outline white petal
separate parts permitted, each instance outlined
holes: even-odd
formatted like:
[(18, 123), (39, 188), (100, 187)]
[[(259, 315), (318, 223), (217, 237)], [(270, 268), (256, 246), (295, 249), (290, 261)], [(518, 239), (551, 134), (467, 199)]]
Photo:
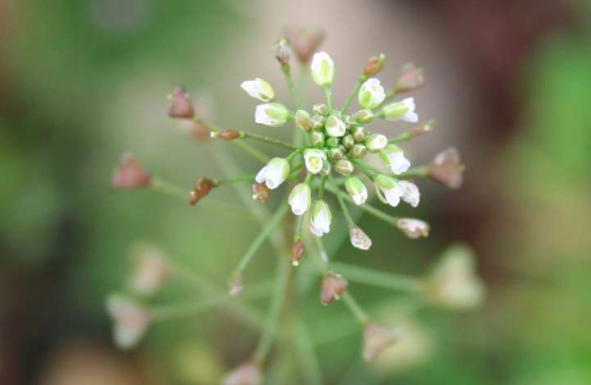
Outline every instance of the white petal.
[(257, 183), (261, 183), (265, 182), (266, 176), (266, 171), (268, 166), (264, 166), (257, 174), (255, 178), (255, 179)]
[(410, 111), (406, 113), (400, 118), (404, 121), (411, 123), (416, 123), (419, 121), (419, 117), (418, 114), (413, 111)]
[(400, 200), (400, 192), (396, 189), (392, 189), (390, 190), (386, 190), (384, 191), (385, 197), (387, 201), (390, 206), (395, 207), (399, 204)]

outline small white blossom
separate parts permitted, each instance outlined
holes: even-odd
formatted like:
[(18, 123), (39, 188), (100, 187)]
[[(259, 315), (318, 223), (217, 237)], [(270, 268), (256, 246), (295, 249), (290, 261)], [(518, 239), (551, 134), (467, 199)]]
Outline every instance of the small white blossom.
[(414, 183), (406, 181), (399, 181), (398, 185), (402, 192), (402, 199), (413, 207), (418, 207), (420, 200), (420, 193), (418, 187)]
[(360, 106), (366, 109), (374, 109), (380, 106), (385, 98), (385, 93), (384, 89), (377, 78), (371, 78), (366, 81), (362, 85), (358, 94), (358, 99)]
[(409, 160), (405, 157), (403, 151), (397, 146), (393, 144), (385, 146), (387, 147), (380, 152), (380, 157), (382, 161), (395, 175), (399, 175), (405, 172), (410, 168), (411, 164)]
[(332, 115), (327, 118), (325, 125), (325, 129), (327, 134), (332, 137), (338, 137), (338, 138), (342, 137), (346, 134), (347, 128), (344, 122), (340, 118), (335, 115)]
[(383, 149), (387, 146), (388, 142), (388, 140), (386, 136), (381, 134), (372, 134), (367, 138), (366, 142), (366, 146), (369, 152), (375, 153)]
[(313, 79), (316, 84), (322, 87), (329, 86), (332, 84), (334, 77), (335, 71), (334, 67), (334, 63), (330, 56), (325, 52), (317, 52), (313, 57), (311, 65), (311, 74)]
[(310, 222), (310, 230), (315, 236), (321, 237), (325, 234), (329, 232), (332, 220), (332, 214), (330, 209), (327, 203), (322, 200), (317, 200), (314, 204), (312, 210), (312, 216)]
[(367, 189), (363, 183), (359, 178), (355, 177), (348, 177), (345, 181), (345, 187), (347, 191), (351, 197), (354, 201), (356, 205), (361, 205), (365, 203), (368, 197), (368, 193)]
[(378, 197), (382, 202), (391, 206), (396, 207), (399, 203), (403, 193), (399, 186), (397, 181), (391, 177), (379, 174), (381, 175), (376, 176), (374, 180), (374, 184)]
[(248, 93), (248, 95), (254, 98), (264, 102), (269, 102), (273, 100), (275, 96), (274, 90), (268, 82), (260, 78), (256, 78), (252, 80), (245, 81), (241, 83), (241, 88)]
[(430, 228), (429, 224), (421, 220), (409, 218), (402, 218), (397, 221), (397, 227), (409, 238), (413, 239), (417, 239), (421, 237), (428, 237)]
[(304, 157), (306, 168), (310, 173), (314, 174), (318, 174), (323, 169), (325, 161), (326, 161), (327, 157), (325, 152), (321, 150), (317, 149), (308, 149), (304, 151)]
[(274, 158), (269, 161), (269, 163), (260, 170), (255, 179), (257, 183), (265, 183), (269, 189), (274, 189), (283, 183), (288, 176), (290, 169), (289, 164), (287, 160), (282, 158)]
[(292, 190), (289, 196), (288, 201), (293, 213), (298, 216), (302, 215), (310, 208), (311, 202), (311, 190), (310, 186), (306, 183), (298, 183)]
[(108, 297), (106, 301), (106, 310), (114, 322), (113, 331), (113, 337), (116, 345), (122, 349), (130, 349), (137, 345), (146, 331), (152, 318), (150, 313), (140, 305), (131, 299), (121, 295), (113, 294)]
[(256, 106), (255, 117), (255, 122), (261, 124), (272, 127), (278, 127), (284, 125), (289, 119), (289, 110), (284, 106), (278, 103), (268, 103)]
[(391, 103), (383, 107), (382, 113), (381, 115), (384, 119), (393, 121), (396, 120), (401, 120), (412, 123), (416, 123), (419, 119), (418, 115), (415, 111), (416, 107), (413, 97), (404, 99), (400, 102)]

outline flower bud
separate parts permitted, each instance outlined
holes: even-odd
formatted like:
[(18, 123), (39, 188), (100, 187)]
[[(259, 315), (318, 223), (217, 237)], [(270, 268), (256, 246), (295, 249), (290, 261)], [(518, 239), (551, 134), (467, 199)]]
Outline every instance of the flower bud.
[(397, 221), (396, 225), (408, 238), (413, 239), (417, 239), (421, 237), (427, 237), (429, 234), (430, 227), (428, 223), (420, 220), (409, 218), (402, 218)]
[(323, 166), (323, 161), (326, 160), (326, 154), (324, 151), (317, 149), (306, 149), (304, 152), (304, 157), (306, 168), (310, 173), (314, 174), (318, 174), (322, 170)]
[(303, 110), (298, 110), (295, 115), (295, 120), (296, 124), (299, 128), (305, 132), (309, 132), (311, 129), (311, 117), (309, 113), (307, 111)]
[(425, 80), (422, 68), (417, 68), (414, 64), (408, 63), (402, 67), (402, 72), (396, 84), (395, 89), (397, 94), (410, 91), (415, 90), (423, 86)]
[(349, 153), (353, 158), (360, 159), (366, 156), (367, 154), (367, 150), (366, 146), (360, 143), (357, 143), (350, 149)]
[(234, 274), (229, 280), (228, 282), (229, 288), (228, 294), (231, 296), (235, 296), (242, 292), (244, 288), (243, 283), (243, 279), (241, 274)]
[(399, 147), (394, 144), (388, 144), (386, 148), (380, 151), (380, 157), (382, 161), (394, 174), (399, 175), (405, 172), (410, 168), (411, 164), (409, 160), (404, 157), (403, 151)]
[(335, 300), (340, 299), (340, 295), (344, 293), (348, 285), (348, 281), (340, 275), (330, 272), (327, 273), (322, 282), (321, 289), (320, 299), (322, 304), (327, 305)]
[(483, 283), (476, 273), (475, 268), (475, 258), (472, 250), (466, 246), (462, 245), (455, 245), (446, 250), (428, 278), (424, 281), (422, 293), (427, 300), (438, 305), (453, 309), (464, 310), (478, 307), (484, 301), (485, 293), (485, 287)]
[(292, 46), (294, 52), (299, 61), (304, 64), (309, 62), (311, 58), (324, 39), (324, 32), (318, 29), (313, 29), (301, 27), (292, 27), (287, 30), (287, 36)]
[(263, 79), (259, 78), (255, 78), (254, 80), (245, 81), (241, 83), (241, 88), (250, 96), (261, 101), (266, 102), (270, 102), (274, 99), (275, 95), (274, 90), (268, 82)]
[(259, 367), (256, 363), (252, 362), (248, 362), (236, 368), (227, 374), (224, 378), (222, 384), (225, 385), (262, 385), (263, 381), (263, 377), (261, 371)]
[(428, 133), (432, 131), (433, 130), (434, 122), (433, 120), (419, 126), (415, 127), (410, 131), (411, 137), (417, 137)]
[(354, 169), (353, 165), (349, 160), (345, 159), (339, 159), (335, 164), (335, 171), (341, 175), (346, 176), (347, 176), (353, 173)]
[(359, 91), (358, 96), (358, 102), (362, 108), (372, 110), (380, 106), (384, 100), (386, 95), (384, 89), (377, 78), (371, 78), (364, 82)]
[(298, 266), (306, 249), (305, 246), (301, 240), (297, 240), (292, 247), (291, 252), (292, 256), (291, 260), (293, 266)]
[(367, 250), (371, 247), (372, 243), (371, 239), (358, 227), (353, 227), (349, 229), (350, 240), (352, 245), (357, 248), (361, 250)]
[(326, 116), (329, 112), (328, 106), (325, 104), (315, 104), (313, 107), (313, 113), (316, 114)]
[(363, 352), (363, 356), (364, 360), (369, 361), (377, 357), (383, 350), (399, 340), (400, 340), (401, 336), (400, 330), (386, 327), (373, 322), (370, 322), (365, 325), (363, 336), (364, 343)]
[(241, 136), (240, 132), (233, 130), (231, 130), (227, 129), (229, 130), (213, 131), (211, 132), (210, 136), (213, 138), (218, 138), (230, 141), (233, 140), (240, 138)]
[(324, 147), (325, 141), (325, 136), (322, 132), (318, 131), (312, 131), (310, 138), (311, 144), (315, 147)]
[(334, 137), (341, 137), (345, 135), (347, 129), (344, 123), (339, 117), (335, 115), (330, 115), (326, 120), (325, 127), (327, 135)]
[(144, 169), (141, 164), (137, 161), (133, 155), (129, 154), (123, 154), (120, 159), (117, 167), (112, 177), (111, 186), (117, 189), (127, 189), (139, 187), (148, 187), (151, 183), (151, 177)]
[(433, 180), (438, 182), (450, 188), (455, 189), (460, 188), (463, 182), (463, 174), (465, 167), (461, 162), (459, 152), (454, 148), (448, 148), (448, 149), (438, 154), (429, 165), (429, 177)]
[(344, 120), (344, 122), (347, 127), (347, 128), (351, 129), (356, 126), (357, 126), (357, 123), (354, 117), (349, 115), (346, 115), (343, 120)]
[(384, 203), (389, 205), (395, 207), (399, 204), (402, 194), (402, 190), (399, 188), (398, 183), (394, 178), (385, 175), (379, 174), (374, 179), (374, 184), (378, 198)]
[(155, 245), (147, 244), (141, 244), (134, 247), (132, 257), (134, 264), (134, 268), (129, 280), (129, 286), (132, 292), (138, 295), (147, 297), (152, 296), (167, 282), (171, 275), (171, 268), (167, 260), (165, 253)]
[(351, 130), (352, 134), (353, 137), (356, 142), (364, 142), (368, 134), (367, 130), (365, 127), (361, 126), (356, 126)]
[(272, 127), (278, 127), (284, 125), (289, 119), (289, 111), (286, 107), (281, 104), (277, 103), (268, 103), (256, 106), (255, 117), (255, 122), (261, 124)]
[(374, 118), (374, 113), (370, 110), (364, 109), (355, 113), (355, 118), (358, 123), (363, 124), (372, 122)]
[(419, 118), (415, 110), (416, 106), (415, 105), (414, 98), (408, 98), (399, 102), (395, 102), (384, 106), (379, 116), (385, 119), (390, 121), (401, 120), (412, 123), (418, 122)]
[(420, 193), (418, 187), (414, 183), (407, 181), (399, 181), (398, 186), (401, 191), (402, 195), (402, 199), (413, 207), (417, 207), (420, 201)]
[(335, 148), (339, 146), (340, 145), (340, 141), (338, 138), (334, 137), (329, 137), (326, 141), (326, 146), (330, 147), (331, 148)]
[(324, 116), (320, 115), (315, 115), (312, 117), (311, 124), (312, 129), (317, 130), (319, 130), (323, 128), (326, 120)]
[(368, 138), (366, 142), (366, 144), (368, 151), (372, 153), (376, 153), (385, 148), (388, 143), (388, 141), (387, 137), (381, 134), (371, 134)]
[(169, 102), (167, 108), (167, 113), (170, 118), (183, 119), (192, 119), (194, 116), (194, 109), (188, 94), (182, 86), (177, 86), (168, 96)]
[(289, 163), (286, 159), (280, 158), (274, 158), (269, 161), (267, 165), (262, 168), (256, 176), (256, 183), (265, 183), (269, 189), (275, 189), (285, 181), (289, 175), (290, 169)]
[(342, 138), (342, 142), (343, 146), (347, 149), (351, 149), (355, 144), (355, 141), (352, 135), (350, 133)]
[(281, 37), (275, 44), (273, 48), (275, 57), (279, 63), (283, 66), (288, 66), (290, 61), (291, 53), (291, 49), (286, 39)]
[(370, 58), (369, 59), (363, 70), (363, 73), (365, 77), (370, 77), (374, 76), (380, 72), (383, 69), (385, 60), (385, 55), (381, 53), (379, 56), (375, 56)]
[(126, 296), (115, 294), (110, 294), (106, 300), (106, 311), (114, 322), (113, 331), (113, 338), (115, 343), (118, 348), (126, 350), (133, 348), (137, 345), (145, 333), (152, 319), (150, 312), (142, 306)]
[(328, 205), (325, 201), (321, 200), (316, 200), (312, 208), (312, 214), (310, 222), (310, 231), (315, 235), (319, 237), (329, 232), (332, 220), (332, 214), (330, 209)]
[(336, 161), (344, 157), (345, 153), (345, 149), (343, 146), (339, 145), (338, 147), (332, 148), (328, 151), (328, 156), (331, 160)]
[(293, 213), (298, 216), (303, 215), (310, 207), (312, 198), (311, 197), (311, 190), (310, 186), (306, 183), (298, 183), (292, 190), (288, 198), (288, 202), (291, 207)]
[(189, 199), (189, 204), (194, 205), (203, 198), (209, 194), (212, 189), (216, 187), (215, 183), (211, 179), (205, 178), (198, 178), (193, 188), (190, 192)]
[(318, 86), (322, 87), (326, 87), (331, 85), (333, 81), (335, 72), (334, 67), (334, 63), (330, 56), (325, 52), (320, 52), (315, 54), (312, 60), (311, 69), (311, 74), (314, 81)]
[(345, 181), (345, 188), (346, 190), (354, 201), (356, 205), (361, 205), (365, 203), (368, 197), (368, 192), (366, 187), (360, 179), (356, 177), (348, 177)]
[(252, 187), (253, 194), (252, 198), (259, 201), (262, 203), (266, 203), (270, 196), (270, 194), (271, 190), (263, 183), (254, 183)]

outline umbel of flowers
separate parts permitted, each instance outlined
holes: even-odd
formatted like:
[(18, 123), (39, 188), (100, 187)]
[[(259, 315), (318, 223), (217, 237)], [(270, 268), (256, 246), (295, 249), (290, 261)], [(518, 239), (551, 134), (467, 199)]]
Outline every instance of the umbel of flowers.
[[(423, 299), (425, 303), (460, 309), (472, 308), (480, 304), (484, 296), (484, 287), (475, 273), (472, 254), (462, 248), (459, 256), (448, 254), (434, 272), (423, 278), (406, 277), (343, 264), (334, 269), (321, 239), (334, 231), (336, 221), (346, 221), (351, 246), (363, 250), (371, 249), (372, 239), (355, 223), (350, 208), (354, 207), (398, 229), (411, 240), (429, 236), (430, 225), (421, 219), (396, 217), (385, 211), (403, 204), (416, 208), (422, 199), (416, 179), (428, 178), (450, 188), (459, 188), (462, 183), (464, 167), (456, 150), (451, 148), (439, 153), (430, 164), (412, 167), (402, 145), (433, 130), (433, 121), (420, 122), (415, 98), (406, 94), (424, 85), (423, 71), (412, 64), (405, 65), (398, 78), (388, 90), (377, 77), (384, 66), (386, 57), (382, 54), (368, 59), (355, 86), (342, 105), (336, 105), (331, 89), (337, 68), (327, 52), (315, 52), (324, 35), (306, 30), (290, 31), (290, 45), (286, 39), (280, 39), (274, 47), (275, 56), (285, 77), (293, 101), (289, 104), (280, 102), (272, 85), (258, 76), (239, 85), (246, 94), (260, 102), (254, 109), (254, 122), (266, 127), (265, 134), (216, 127), (197, 114), (188, 94), (180, 86), (170, 94), (167, 113), (170, 117), (199, 131), (198, 138), (208, 131), (210, 138), (228, 141), (242, 149), (262, 164), (256, 172), (219, 179), (200, 176), (191, 189), (185, 189), (147, 172), (131, 154), (123, 155), (111, 184), (116, 189), (147, 188), (186, 199), (193, 206), (222, 186), (243, 182), (252, 183), (252, 197), (257, 205), (267, 202), (271, 194), (283, 194), (282, 203), (272, 214), (264, 205), (257, 206), (262, 230), (245, 252), (231, 276), (229, 296), (247, 295), (249, 285), (244, 285), (244, 271), (263, 243), (268, 240), (281, 258), (288, 248), (292, 266), (298, 266), (309, 248), (314, 266), (321, 276), (320, 300), (325, 306), (340, 298), (364, 328), (364, 359), (373, 359), (384, 347), (400, 339), (400, 331), (372, 320), (350, 293), (347, 275), (351, 273), (350, 280), (387, 288), (395, 287)], [(290, 278), (280, 259), (274, 292), (259, 343), (253, 356), (228, 375), (224, 384), (259, 384), (262, 380), (261, 370), (273, 342)], [(116, 323), (115, 336), (120, 346), (128, 348), (134, 345), (150, 323), (167, 318), (176, 312), (151, 308), (134, 299), (117, 294), (108, 299), (108, 310)], [(162, 283), (188, 277), (179, 267), (167, 264), (161, 253), (152, 252), (149, 258), (144, 256), (134, 279), (135, 295), (153, 294)], [(291, 73), (292, 53), (324, 94), (324, 100), (308, 106), (294, 85)], [(293, 238), (286, 249), (274, 234), (291, 210), (293, 217)], [(252, 140), (275, 146), (278, 151), (270, 156), (251, 145)], [(285, 142), (274, 137), (275, 131), (292, 129), (293, 142)], [(380, 120), (394, 123), (384, 132), (372, 131), (372, 123)], [(371, 205), (370, 199), (374, 193), (383, 207)], [(356, 99), (359, 108), (350, 110)]]

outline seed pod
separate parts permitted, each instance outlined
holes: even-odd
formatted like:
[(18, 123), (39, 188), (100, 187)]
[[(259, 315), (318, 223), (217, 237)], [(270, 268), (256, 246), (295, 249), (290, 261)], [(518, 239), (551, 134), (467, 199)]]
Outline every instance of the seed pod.
[(238, 131), (232, 130), (223, 130), (221, 131), (215, 132), (211, 132), (211, 137), (214, 138), (218, 138), (230, 141), (233, 140), (237, 139), (241, 137), (241, 135)]
[(294, 266), (298, 266), (301, 259), (306, 250), (305, 246), (301, 240), (298, 240), (292, 247), (291, 251), (292, 255), (292, 259), (291, 259), (293, 267)]
[(211, 179), (205, 178), (198, 178), (193, 188), (190, 193), (189, 198), (189, 204), (194, 205), (203, 198), (208, 195), (211, 190), (216, 187), (215, 183)]

